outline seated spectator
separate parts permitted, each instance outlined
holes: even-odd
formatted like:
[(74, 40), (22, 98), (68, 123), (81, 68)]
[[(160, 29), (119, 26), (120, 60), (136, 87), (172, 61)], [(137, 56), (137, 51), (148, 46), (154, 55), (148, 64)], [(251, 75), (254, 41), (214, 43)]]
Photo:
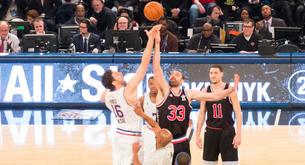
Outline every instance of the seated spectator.
[(108, 8), (104, 6), (104, 1), (102, 0), (92, 0), (91, 3), (93, 10), (93, 14), (90, 18), (91, 23), (92, 23), (97, 26), (96, 27), (99, 35), (100, 35), (103, 39), (105, 30), (109, 29), (113, 29), (115, 23), (116, 17), (114, 13)]
[(134, 10), (134, 6), (136, 6), (137, 0), (116, 0), (112, 1), (114, 2), (114, 7), (113, 5), (112, 11), (116, 14), (118, 13), (118, 9), (119, 10), (124, 7), (124, 8), (128, 8), (131, 12), (132, 11)]
[(246, 19), (252, 19), (252, 16), (251, 11), (249, 7), (244, 7), (240, 10), (240, 14), (238, 20), (243, 21)]
[(82, 19), (80, 22), (79, 26), (80, 34), (76, 34), (74, 37), (73, 35), (72, 44), (75, 49), (75, 52), (86, 53), (98, 53), (101, 45), (99, 36), (93, 33), (89, 33), (88, 29), (90, 25), (90, 21), (86, 19)]
[(62, 5), (62, 1), (60, 0), (42, 0), (44, 1), (38, 0), (29, 0), (28, 9), (28, 10), (35, 9), (39, 13), (41, 17), (43, 17), (46, 24), (48, 30), (53, 31), (55, 31), (55, 22), (56, 12), (59, 6), (60, 7)]
[(191, 53), (202, 52), (207, 52), (207, 54), (210, 50), (211, 43), (221, 43), (220, 39), (214, 34), (213, 33), (213, 27), (210, 23), (206, 23), (203, 25), (202, 32), (194, 35), (190, 40), (187, 47), (187, 52)]
[[(86, 13), (86, 9), (85, 6), (81, 3), (80, 3), (76, 5), (74, 16), (68, 20), (65, 24), (68, 25), (79, 25), (80, 21), (87, 18), (85, 17)], [(90, 25), (89, 32), (92, 32), (97, 34), (97, 30), (95, 25), (91, 23)]]
[(133, 30), (132, 23), (130, 18), (125, 16), (119, 16), (116, 21), (114, 28), (114, 30)]
[(177, 24), (182, 27), (181, 31), (182, 35), (186, 36), (187, 32), (187, 28), (189, 27), (189, 22), (188, 18), (189, 14), (188, 12), (189, 6), (189, 1), (187, 0), (162, 0), (162, 4), (165, 10), (165, 14), (168, 18), (169, 19), (175, 21), (176, 23)]
[(160, 34), (161, 38), (160, 47), (161, 45), (160, 50), (162, 52), (178, 52), (178, 42), (179, 42), (177, 37), (172, 33), (168, 30), (168, 21), (165, 17), (161, 17), (157, 22), (157, 24), (162, 24), (162, 26), (160, 30)]
[(275, 0), (277, 1), (273, 1), (272, 6), (272, 7), (275, 11), (276, 17), (281, 18), (286, 21), (284, 22), (289, 25), (287, 26), (295, 26), (295, 23), (293, 19), (293, 12), (291, 7), (290, 2), (292, 2), (292, 0)]
[(237, 36), (232, 40), (232, 44), (236, 44), (237, 45), (236, 47), (239, 52), (242, 53), (257, 52), (258, 50), (258, 44), (259, 40), (262, 40), (262, 36), (254, 32), (254, 21), (251, 19), (247, 19), (243, 21), (243, 32)]
[(6, 21), (0, 21), (0, 53), (15, 53), (20, 52), (20, 48), (19, 45), (20, 41), (19, 41), (18, 37), (10, 33), (9, 32), (9, 28), (10, 26), (8, 22)]
[(47, 34), (52, 32), (47, 32), (45, 26), (45, 24), (43, 18), (39, 17), (38, 17), (33, 21), (33, 25), (35, 33), (36, 34)]
[(217, 3), (218, 6), (222, 9), (224, 17), (226, 18), (223, 18), (227, 21), (235, 21), (235, 18), (238, 17), (237, 14), (239, 9), (241, 5), (240, 0), (218, 0)]
[(205, 12), (210, 8), (217, 5), (215, 0), (194, 0), (192, 5), (191, 6), (189, 10), (189, 15), (190, 25), (191, 27), (194, 26), (195, 23), (197, 18), (200, 16), (202, 16), (207, 13)]
[(283, 20), (279, 18), (272, 17), (271, 12), (271, 7), (267, 5), (265, 5), (261, 8), (261, 12), (264, 19), (257, 22), (256, 24), (256, 28), (263, 37), (263, 38), (268, 39), (272, 39), (272, 36), (270, 32), (270, 27), (285, 27), (287, 26), (284, 20)]
[(73, 18), (73, 16), (75, 9), (76, 5), (78, 4), (79, 0), (62, 0), (62, 5), (58, 7), (56, 14), (56, 24), (63, 24), (68, 21), (72, 16)]
[(26, 13), (26, 21), (27, 21), (31, 24), (29, 25), (33, 25), (33, 21), (38, 17), (39, 17), (39, 13), (34, 9), (30, 10)]
[(121, 16), (125, 16), (130, 18), (132, 26), (133, 29), (137, 29), (139, 28), (139, 24), (134, 20), (134, 16), (132, 12), (133, 11), (128, 10), (130, 9), (124, 8), (120, 8), (122, 9), (119, 9), (117, 16), (117, 17)]
[(195, 27), (202, 27), (204, 23), (208, 22), (212, 24), (214, 26), (224, 27), (223, 26), (224, 22), (223, 18), (223, 14), (221, 8), (218, 6), (214, 6), (210, 8), (209, 8), (207, 12), (207, 16), (203, 18), (197, 18), (195, 25)]
[(17, 18), (24, 19), (25, 15), (25, 9), (27, 6), (27, 0), (1, 0), (0, 3), (0, 20), (5, 20), (10, 21)]

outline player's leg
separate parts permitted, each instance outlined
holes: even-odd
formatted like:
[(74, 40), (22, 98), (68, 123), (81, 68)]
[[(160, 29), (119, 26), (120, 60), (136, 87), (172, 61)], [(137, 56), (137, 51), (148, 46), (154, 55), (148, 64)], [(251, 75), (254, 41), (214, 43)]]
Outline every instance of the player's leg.
[(221, 131), (217, 130), (213, 130), (209, 128), (207, 128), (205, 129), (204, 140), (203, 157), (203, 164), (208, 165), (210, 165), (217, 164), (218, 160), (218, 156), (220, 152), (219, 150), (219, 146), (220, 136)]
[(235, 131), (234, 127), (230, 127), (232, 128), (225, 129), (222, 134), (221, 139), (220, 149), (222, 160), (224, 165), (237, 165), (238, 163), (238, 150), (234, 148), (232, 143), (235, 135)]
[(143, 129), (143, 143), (144, 157), (144, 161), (149, 159), (151, 155), (155, 150), (156, 152), (156, 146), (155, 133), (146, 126), (144, 126)]

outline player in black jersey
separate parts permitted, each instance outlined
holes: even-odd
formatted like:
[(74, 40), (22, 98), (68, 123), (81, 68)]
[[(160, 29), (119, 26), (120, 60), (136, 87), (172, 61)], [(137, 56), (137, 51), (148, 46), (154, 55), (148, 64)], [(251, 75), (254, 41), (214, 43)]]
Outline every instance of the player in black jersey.
[(218, 92), (212, 93), (208, 93), (200, 91), (194, 90), (188, 90), (180, 89), (184, 79), (183, 73), (174, 70), (170, 76), (169, 84), (165, 79), (160, 64), (160, 37), (155, 37), (155, 44), (153, 62), (153, 67), (154, 77), (156, 81), (158, 92), (156, 100), (157, 109), (158, 109), (159, 124), (161, 128), (166, 128), (172, 133), (173, 137), (172, 143), (174, 143), (174, 156), (173, 160), (175, 160), (176, 155), (180, 152), (187, 152), (190, 156), (190, 149), (189, 144), (190, 140), (188, 136), (188, 130), (190, 119), (190, 112), (193, 110), (190, 104), (192, 100), (205, 101), (214, 101), (219, 100), (225, 97), (231, 93), (236, 89), (239, 82), (239, 76), (237, 75), (234, 76), (234, 88), (230, 87), (228, 89)]
[[(207, 111), (207, 116), (205, 133), (204, 137), (203, 158), (203, 162), (206, 164), (217, 164), (218, 159), (218, 155), (221, 154), (223, 164), (229, 163), (232, 164), (238, 164), (238, 154), (237, 149), (241, 142), (241, 137), (242, 117), (240, 104), (238, 100), (237, 93), (233, 92), (228, 96), (218, 101), (211, 101), (201, 102), (200, 110), (198, 118), (196, 134), (196, 143), (199, 148), (202, 149), (202, 145), (201, 130), (204, 122), (206, 113)], [(223, 70), (221, 66), (217, 65), (213, 65), (210, 69), (209, 73), (211, 85), (203, 90), (209, 93), (212, 93), (225, 90), (228, 88), (229, 84), (223, 82)], [(232, 115), (233, 110), (236, 116), (237, 130), (235, 134), (234, 121)]]

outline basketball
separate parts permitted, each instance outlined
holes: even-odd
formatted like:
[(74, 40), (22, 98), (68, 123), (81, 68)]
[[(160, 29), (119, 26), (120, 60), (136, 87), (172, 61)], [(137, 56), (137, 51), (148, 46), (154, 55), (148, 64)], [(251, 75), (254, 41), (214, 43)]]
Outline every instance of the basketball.
[(147, 3), (144, 8), (144, 15), (148, 20), (152, 21), (156, 21), (160, 19), (164, 14), (164, 10), (162, 5), (160, 3), (153, 1), (148, 3)]

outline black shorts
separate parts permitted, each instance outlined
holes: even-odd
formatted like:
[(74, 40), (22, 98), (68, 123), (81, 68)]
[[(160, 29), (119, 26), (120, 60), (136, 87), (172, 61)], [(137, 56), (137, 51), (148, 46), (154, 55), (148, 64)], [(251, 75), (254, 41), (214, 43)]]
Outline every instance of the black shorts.
[(186, 140), (186, 141), (179, 143), (174, 144), (174, 148), (173, 163), (171, 164), (175, 165), (174, 164), (177, 154), (179, 154), (181, 152), (185, 152), (189, 154), (191, 157), (190, 148), (190, 140)]
[(203, 161), (217, 161), (218, 159), (218, 155), (221, 154), (222, 161), (238, 161), (238, 150), (234, 148), (232, 143), (235, 135), (235, 131), (234, 127), (227, 128), (225, 129), (217, 130), (209, 128), (206, 127), (206, 131), (204, 137)]

